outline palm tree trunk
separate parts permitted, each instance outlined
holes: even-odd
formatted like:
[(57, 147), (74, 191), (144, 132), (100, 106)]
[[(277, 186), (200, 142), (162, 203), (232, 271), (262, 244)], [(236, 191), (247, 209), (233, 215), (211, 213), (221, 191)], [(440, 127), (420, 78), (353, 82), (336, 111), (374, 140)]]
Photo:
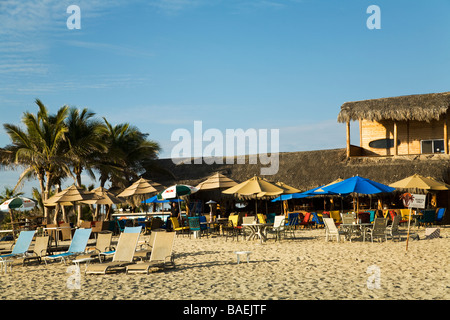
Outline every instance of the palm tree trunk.
[(62, 207), (61, 205), (62, 213), (62, 217), (63, 221), (67, 223), (68, 221), (67, 213), (66, 208), (64, 205)]
[(58, 221), (59, 211), (61, 206), (58, 202), (55, 207), (54, 212), (53, 223), (57, 225), (58, 225)]
[[(82, 168), (79, 167), (73, 170), (76, 176), (76, 181), (77, 187), (81, 187), (81, 176)], [(77, 210), (77, 226), (80, 226), (81, 224), (82, 209), (82, 205), (81, 204), (77, 204), (76, 206)]]
[[(51, 173), (50, 171), (46, 171), (46, 181), (45, 188), (43, 194), (43, 202), (45, 202), (48, 200), (48, 196), (50, 191), (51, 183)], [(44, 207), (44, 222), (45, 220), (47, 224), (49, 220), (49, 209), (46, 207)]]

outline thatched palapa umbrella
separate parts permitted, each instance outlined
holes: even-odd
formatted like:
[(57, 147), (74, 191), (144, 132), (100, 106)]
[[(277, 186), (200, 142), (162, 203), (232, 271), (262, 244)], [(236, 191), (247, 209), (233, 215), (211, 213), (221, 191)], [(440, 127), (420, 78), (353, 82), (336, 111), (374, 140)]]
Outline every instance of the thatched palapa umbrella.
[[(88, 200), (95, 200), (100, 198), (99, 196), (74, 185), (69, 187), (54, 195), (45, 202), (45, 205), (50, 206), (58, 203), (64, 205), (70, 203), (75, 206), (77, 202)], [(76, 222), (79, 222), (81, 217), (79, 215)]]
[[(264, 179), (255, 176), (250, 179), (223, 191), (222, 192), (226, 194), (234, 194), (240, 196), (246, 196), (254, 198), (256, 202), (258, 198), (262, 198), (266, 197), (279, 195), (283, 193), (284, 189), (279, 186), (275, 185)], [(257, 215), (257, 201), (256, 203), (255, 210)]]
[(142, 178), (141, 178), (135, 182), (130, 186), (117, 195), (117, 197), (129, 197), (137, 195), (150, 194), (159, 191), (155, 188), (161, 186), (161, 184)]
[(444, 190), (449, 190), (450, 186), (443, 182), (440, 182), (430, 177), (426, 177), (416, 174), (412, 175), (403, 179), (390, 184), (389, 186), (396, 188), (405, 189), (414, 189), (431, 190), (435, 191)]
[(100, 197), (97, 199), (87, 200), (81, 201), (82, 203), (89, 204), (93, 204), (97, 205), (95, 216), (96, 214), (95, 220), (96, 218), (97, 220), (100, 207), (98, 206), (102, 205), (106, 205), (111, 206), (112, 204), (116, 204), (125, 202), (125, 199), (115, 196), (114, 194), (103, 187), (99, 187), (97, 188), (90, 191), (90, 192)]
[(220, 173), (215, 173), (207, 178), (206, 180), (200, 183), (196, 186), (197, 189), (202, 190), (209, 190), (216, 189), (229, 188), (234, 186), (238, 184), (237, 182), (227, 177)]
[[(215, 200), (223, 200), (218, 198), (222, 198), (221, 195), (222, 195), (221, 191), (225, 190), (238, 184), (237, 182), (233, 180), (218, 172), (216, 172), (210, 176), (204, 181), (198, 184), (196, 188), (200, 191), (210, 192), (213, 197), (218, 199)], [(212, 204), (210, 204), (211, 209), (210, 213), (210, 217), (212, 217)], [(221, 205), (224, 203), (222, 201)]]
[[(424, 177), (415, 173), (414, 175), (408, 177), (390, 184), (389, 186), (394, 187), (400, 189), (411, 190), (415, 190), (420, 189), (428, 191), (433, 190), (439, 191), (440, 190), (449, 190), (450, 186), (442, 182), (440, 182), (432, 178), (428, 177)], [(408, 228), (406, 246), (406, 251), (408, 248), (408, 244), (410, 229), (410, 225), (412, 209), (411, 207), (408, 222)]]
[(162, 185), (153, 181), (141, 178), (135, 182), (131, 185), (118, 194), (117, 197), (122, 198), (126, 198), (137, 197), (138, 199), (137, 203), (141, 203), (147, 197), (153, 194), (158, 192), (158, 190)]

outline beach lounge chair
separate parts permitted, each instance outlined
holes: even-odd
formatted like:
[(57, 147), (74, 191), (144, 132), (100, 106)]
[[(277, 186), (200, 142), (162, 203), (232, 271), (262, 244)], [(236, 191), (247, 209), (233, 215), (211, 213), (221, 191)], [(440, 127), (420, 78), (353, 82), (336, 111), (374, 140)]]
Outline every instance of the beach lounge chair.
[(424, 225), (432, 225), (435, 221), (436, 215), (436, 211), (437, 210), (433, 209), (422, 210), (423, 216), (418, 220), (419, 224), (426, 226)]
[(306, 212), (302, 220), (298, 224), (304, 227), (310, 227), (314, 224), (311, 220), (311, 212)]
[(93, 257), (98, 257), (99, 261), (102, 262), (108, 257), (113, 255), (116, 249), (112, 245), (112, 232), (100, 232), (97, 236), (95, 247), (91, 248), (88, 248), (86, 253), (75, 257), (79, 260), (86, 258)]
[(312, 212), (311, 215), (312, 215), (312, 219), (311, 220), (313, 224), (314, 222), (314, 226), (317, 228), (321, 226), (324, 226), (324, 223), (321, 216), (320, 218), (318, 214), (316, 213), (318, 212)]
[(165, 268), (170, 265), (171, 267), (175, 267), (173, 256), (173, 245), (175, 236), (175, 232), (157, 232), (155, 236), (151, 254), (149, 261), (147, 262), (127, 265), (126, 269), (126, 273), (149, 273), (150, 268)]
[(401, 237), (400, 236), (399, 229), (398, 229), (400, 221), (401, 216), (399, 215), (395, 215), (393, 218), (392, 224), (386, 227), (386, 234), (392, 238), (393, 241), (394, 239), (394, 237), (398, 237), (399, 241)]
[(170, 217), (169, 220), (170, 220), (172, 224), (172, 228), (176, 233), (178, 236), (181, 232), (181, 234), (188, 234), (190, 229), (189, 228), (188, 226), (180, 226), (179, 223), (178, 219), (175, 217)]
[(348, 234), (345, 230), (340, 230), (337, 228), (333, 218), (323, 218), (323, 219), (325, 226), (325, 232), (326, 232), (325, 236), (325, 240), (327, 243), (330, 237), (336, 237), (337, 242), (340, 242), (341, 235), (345, 235), (344, 236)]
[(373, 222), (376, 216), (376, 210), (367, 210), (368, 213), (369, 211), (370, 217), (370, 223), (374, 223)]
[(125, 227), (126, 221), (123, 219), (114, 218), (115, 224), (116, 230), (115, 228), (116, 233), (121, 233), (123, 232)]
[(142, 226), (132, 227), (127, 226), (125, 227), (123, 232), (126, 233), (141, 233), (142, 229)]
[(374, 239), (375, 238), (384, 238), (387, 242), (386, 222), (386, 218), (382, 218), (378, 217), (374, 220), (373, 226), (369, 228), (366, 228), (364, 233), (364, 237), (363, 241), (365, 241), (365, 236), (368, 235), (371, 239), (372, 243)]
[(234, 224), (232, 219), (230, 219), (225, 223), (227, 224), (222, 225), (222, 230), (223, 234), (226, 238), (226, 242), (228, 238), (228, 237), (232, 237), (234, 240), (234, 236), (238, 242), (239, 238), (240, 229), (236, 228)]
[(266, 216), (263, 214), (257, 214), (257, 219), (259, 223), (267, 224), (265, 223), (267, 223), (266, 220)]
[(446, 208), (438, 208), (436, 211), (436, 220), (435, 220), (437, 224), (441, 223), (445, 214), (446, 210)]
[(342, 223), (340, 212), (339, 210), (332, 210), (334, 211), (329, 211), (329, 213), (330, 217), (334, 219), (336, 225), (340, 224), (341, 223)]
[(202, 233), (206, 233), (207, 237), (209, 236), (207, 230), (207, 229), (202, 228), (201, 224), (200, 223), (200, 217), (188, 217), (188, 221), (190, 232), (189, 231), (189, 236), (191, 236), (194, 232), (198, 232), (199, 237), (201, 237)]
[(33, 231), (21, 231), (17, 240), (12, 250), (9, 254), (0, 255), (0, 260), (8, 260), (12, 258), (25, 257), (28, 251), (35, 233), (34, 229)]
[(33, 249), (31, 255), (27, 256), (23, 259), (23, 265), (25, 265), (30, 262), (35, 261), (37, 261), (39, 265), (42, 261), (42, 257), (48, 255), (48, 250), (49, 236), (38, 236), (40, 237), (36, 237)]
[(398, 209), (397, 211), (397, 215), (399, 210), (399, 214), (400, 212), (402, 219), (401, 217), (400, 223), (404, 223), (408, 222), (410, 214), (410, 209)]
[(132, 264), (134, 255), (140, 234), (141, 233), (126, 233), (124, 232), (120, 234), (116, 250), (113, 257), (112, 261), (103, 263), (91, 264), (88, 265), (85, 270), (85, 274), (105, 274), (109, 271), (113, 271), (124, 270), (128, 264)]
[(292, 236), (292, 238), (295, 238), (295, 231), (297, 227), (299, 224), (299, 213), (289, 213), (288, 216), (288, 220), (286, 223), (285, 234), (289, 232)]
[(276, 213), (267, 213), (266, 218), (266, 223), (271, 224), (273, 224), (275, 219)]
[(85, 252), (88, 241), (91, 234), (91, 228), (87, 229), (77, 229), (74, 234), (70, 245), (67, 252), (62, 253), (58, 254), (45, 256), (44, 259), (46, 265), (48, 260), (55, 260), (59, 259), (66, 264), (66, 260), (75, 257), (80, 254)]
[(166, 232), (166, 230), (162, 229), (158, 230), (160, 231), (152, 231), (150, 235), (149, 240), (141, 245), (139, 245), (139, 249), (136, 250), (134, 254), (134, 260), (138, 259), (142, 261), (144, 260), (148, 260), (153, 248), (154, 240), (157, 233), (162, 232)]
[(269, 232), (275, 234), (275, 237), (276, 241), (279, 240), (281, 240), (281, 236), (284, 235), (285, 231), (285, 220), (286, 220), (284, 215), (276, 215), (274, 219), (274, 223), (272, 227), (272, 228), (269, 229)]

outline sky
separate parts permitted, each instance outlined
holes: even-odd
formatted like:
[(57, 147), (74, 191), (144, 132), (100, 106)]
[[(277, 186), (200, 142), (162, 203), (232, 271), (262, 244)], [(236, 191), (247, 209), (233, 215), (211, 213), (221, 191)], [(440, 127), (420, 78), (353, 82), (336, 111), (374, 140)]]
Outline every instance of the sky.
[[(24, 111), (37, 113), (36, 98), (40, 99), (52, 113), (64, 105), (90, 109), (99, 118), (104, 117), (112, 124), (131, 123), (162, 145), (161, 158), (169, 158), (177, 141), (171, 141), (172, 133), (179, 128), (194, 132), (194, 121), (201, 121), (203, 130), (216, 129), (224, 133), (228, 129), (279, 129), (279, 151), (284, 152), (344, 148), (346, 143), (345, 125), (336, 121), (343, 102), (395, 96), (449, 91), (450, 77), (450, 0), (418, 1), (394, 0), (201, 0), (44, 0), (40, 1), (0, 0), (0, 147), (11, 143), (3, 127), (5, 123), (19, 124)], [(0, 170), (0, 192), (15, 185), (21, 168), (14, 172)], [(352, 144), (359, 145), (357, 123), (352, 123)], [(22, 190), (27, 194), (36, 181), (25, 182)], [(379, 22), (380, 29), (368, 28), (368, 21)], [(79, 16), (66, 9), (72, 5), (79, 7)], [(379, 7), (379, 15), (367, 10), (372, 4)], [(71, 28), (79, 20), (80, 28)]]

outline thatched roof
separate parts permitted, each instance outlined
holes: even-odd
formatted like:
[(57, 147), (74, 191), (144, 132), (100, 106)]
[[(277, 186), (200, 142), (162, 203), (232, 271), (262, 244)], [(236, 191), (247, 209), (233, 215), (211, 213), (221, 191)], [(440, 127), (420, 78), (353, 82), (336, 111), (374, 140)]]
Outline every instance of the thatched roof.
[[(357, 175), (385, 184), (391, 183), (416, 173), (425, 176), (430, 176), (440, 181), (450, 183), (450, 166), (449, 157), (443, 154), (399, 157), (364, 157), (346, 159), (346, 149), (325, 150), (300, 152), (288, 152), (279, 154), (279, 170), (277, 174), (264, 177), (270, 181), (275, 182), (281, 181), (303, 191), (329, 183), (339, 178), (345, 179)], [(161, 183), (167, 186), (176, 182), (189, 184), (194, 186), (203, 181), (213, 173), (219, 172), (239, 183), (244, 181), (256, 175), (260, 176), (261, 164), (214, 164), (210, 165), (204, 164), (174, 164), (171, 159), (160, 159), (158, 164), (174, 173), (175, 179), (148, 172), (145, 177)]]
[(342, 122), (354, 121), (363, 119), (372, 121), (389, 120), (412, 120), (425, 121), (438, 120), (441, 115), (445, 114), (450, 106), (450, 92), (444, 92), (442, 93), (420, 94), (367, 100), (351, 102), (346, 102), (341, 106), (341, 110), (338, 116), (338, 122)]

